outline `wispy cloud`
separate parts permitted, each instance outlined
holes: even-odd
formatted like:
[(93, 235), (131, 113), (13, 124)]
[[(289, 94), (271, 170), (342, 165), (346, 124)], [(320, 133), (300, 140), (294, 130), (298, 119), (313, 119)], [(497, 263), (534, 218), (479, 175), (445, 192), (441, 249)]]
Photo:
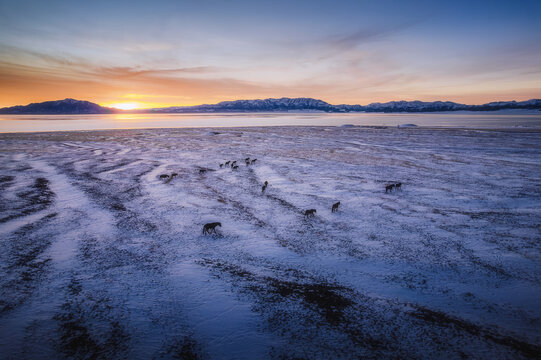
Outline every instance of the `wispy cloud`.
[(210, 66), (203, 66), (179, 68), (167, 69), (142, 69), (138, 67), (129, 67), (126, 66), (122, 67), (103, 67), (91, 68), (87, 70), (87, 73), (93, 75), (116, 79), (121, 79), (141, 77), (165, 77), (190, 75), (218, 73), (219, 72), (223, 72), (227, 69)]
[(336, 34), (320, 40), (328, 46), (340, 49), (346, 49), (377, 41), (383, 41), (389, 37), (405, 32), (410, 28), (418, 24), (422, 23), (423, 19), (418, 19), (398, 24), (393, 24), (381, 25), (377, 27), (361, 28), (355, 31), (344, 34)]

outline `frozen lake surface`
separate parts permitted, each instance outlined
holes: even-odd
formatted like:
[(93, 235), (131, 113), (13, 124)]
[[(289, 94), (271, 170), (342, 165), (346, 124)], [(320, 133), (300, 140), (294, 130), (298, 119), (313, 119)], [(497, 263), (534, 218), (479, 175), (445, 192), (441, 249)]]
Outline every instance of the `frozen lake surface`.
[[(346, 127), (321, 126), (317, 127), (264, 127), (86, 131), (0, 134), (0, 354), (7, 359), (68, 357), (72, 358), (143, 359), (176, 358), (212, 359), (459, 358), (513, 359), (538, 357), (541, 350), (541, 132), (516, 129), (512, 131), (457, 129)], [(216, 220), (222, 224), (215, 235), (202, 235), (202, 225)], [(402, 182), (402, 189), (385, 193), (385, 185)], [(238, 170), (218, 165), (236, 159)], [(305, 209), (317, 209), (315, 217), (304, 217)], [(331, 213), (331, 204), (340, 201), (339, 212)], [(244, 165), (247, 157), (258, 159), (253, 165)], [(270, 182), (264, 194), (261, 189), (264, 181)], [(402, 118), (399, 124), (417, 123)], [(159, 178), (177, 172), (177, 177)]]
[(407, 124), (425, 127), (498, 128), (526, 128), (541, 129), (541, 111), (529, 110), (503, 110), (491, 112), (457, 112), (435, 113), (323, 113), (319, 112), (281, 113), (230, 113), (214, 114), (210, 113), (198, 114), (138, 114), (72, 115), (0, 115), (0, 132), (22, 132), (79, 130), (122, 129), (158, 128), (270, 126), (334, 126), (347, 125), (392, 126)]

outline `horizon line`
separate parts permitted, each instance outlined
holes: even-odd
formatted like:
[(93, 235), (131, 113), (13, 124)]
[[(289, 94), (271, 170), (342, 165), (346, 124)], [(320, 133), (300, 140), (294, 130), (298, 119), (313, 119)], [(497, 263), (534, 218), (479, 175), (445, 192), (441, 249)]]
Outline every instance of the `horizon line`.
[(20, 106), (26, 106), (48, 102), (63, 101), (67, 100), (84, 101), (92, 103), (104, 108), (126, 112), (131, 111), (136, 111), (157, 109), (178, 108), (185, 108), (209, 105), (216, 105), (224, 102), (247, 101), (261, 101), (268, 100), (291, 99), (309, 99), (321, 101), (332, 106), (368, 106), (374, 104), (385, 104), (395, 102), (405, 102), (409, 103), (413, 102), (430, 103), (438, 102), (447, 103), (452, 103), (460, 105), (473, 106), (479, 106), (494, 103), (521, 102), (536, 100), (541, 100), (541, 97), (536, 97), (523, 100), (505, 100), (491, 101), (479, 104), (468, 104), (447, 100), (435, 100), (431, 101), (413, 100), (392, 100), (384, 102), (376, 101), (370, 102), (365, 105), (359, 103), (349, 104), (345, 103), (333, 104), (319, 98), (309, 97), (279, 97), (257, 98), (253, 98), (251, 99), (247, 98), (231, 100), (225, 100), (214, 103), (203, 103), (192, 105), (171, 105), (160, 107), (151, 107), (128, 109), (123, 109), (112, 107), (113, 106), (101, 105), (105, 103), (94, 102), (89, 100), (84, 100), (67, 97), (66, 98), (33, 102), (25, 104), (20, 104), (5, 106), (0, 109), (10, 108)]

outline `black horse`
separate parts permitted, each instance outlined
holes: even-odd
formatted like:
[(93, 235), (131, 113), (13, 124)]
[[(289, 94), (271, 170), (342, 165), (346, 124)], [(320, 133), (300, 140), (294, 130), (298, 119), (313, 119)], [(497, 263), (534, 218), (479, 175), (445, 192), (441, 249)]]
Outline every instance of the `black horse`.
[(336, 203), (332, 205), (332, 207), (331, 211), (334, 212), (338, 211), (338, 209), (340, 205), (340, 201), (336, 202)]

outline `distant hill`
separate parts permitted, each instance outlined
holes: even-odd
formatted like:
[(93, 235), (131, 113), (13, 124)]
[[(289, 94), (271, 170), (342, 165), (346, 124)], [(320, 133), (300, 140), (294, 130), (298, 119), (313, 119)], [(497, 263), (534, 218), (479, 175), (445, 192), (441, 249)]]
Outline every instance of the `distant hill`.
[(262, 100), (248, 100), (226, 101), (215, 104), (208, 104), (186, 107), (174, 107), (150, 109), (149, 112), (168, 113), (210, 112), (279, 112), (297, 110), (311, 110), (331, 112), (338, 110), (333, 106), (321, 100), (310, 98), (280, 98), (276, 99), (270, 98)]
[(129, 111), (124, 111), (103, 107), (91, 102), (69, 99), (34, 103), (24, 106), (9, 107), (0, 109), (0, 114), (96, 114), (119, 113), (211, 113), (234, 112), (277, 112), (300, 111), (345, 112), (406, 112), (410, 113), (417, 112), (473, 111), (490, 111), (510, 109), (520, 109), (541, 110), (541, 99), (535, 99), (519, 102), (514, 101), (494, 102), (481, 105), (468, 105), (445, 101), (426, 102), (418, 101), (393, 101), (385, 103), (372, 103), (368, 105), (333, 105), (321, 100), (310, 98), (272, 98), (261, 100), (248, 100), (226, 101), (215, 104), (208, 104), (193, 106), (180, 106)]
[(103, 107), (95, 103), (67, 98), (68, 99), (54, 101), (50, 101), (38, 103), (33, 103), (23, 106), (17, 106), (2, 108), (0, 110), (0, 114), (106, 114), (115, 112), (114, 109)]

